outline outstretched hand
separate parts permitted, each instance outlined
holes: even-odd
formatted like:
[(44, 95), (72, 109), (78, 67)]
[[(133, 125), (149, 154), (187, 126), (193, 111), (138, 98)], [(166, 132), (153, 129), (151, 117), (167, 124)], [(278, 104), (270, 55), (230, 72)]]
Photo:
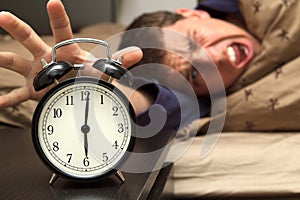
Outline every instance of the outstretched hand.
[[(43, 58), (50, 62), (51, 56), (51, 47), (46, 44), (34, 31), (30, 26), (9, 12), (0, 12), (0, 26), (9, 33), (12, 37), (23, 45), (33, 56), (33, 60), (29, 60), (11, 52), (0, 52), (0, 66), (7, 69), (14, 71), (24, 76), (27, 81), (23, 87), (14, 89), (9, 93), (0, 97), (0, 107), (6, 107), (14, 105), (29, 99), (40, 100), (40, 99), (46, 91), (36, 92), (33, 87), (33, 80), (37, 73), (42, 69), (41, 64), (41, 59)], [(56, 43), (73, 37), (72, 31), (68, 17), (62, 4), (59, 0), (50, 0), (47, 6), (47, 10), (49, 15), (51, 27)], [(84, 59), (85, 52), (82, 51), (77, 44), (64, 48), (64, 55), (59, 55), (64, 59), (70, 59), (73, 61)], [(69, 55), (73, 58), (67, 58)]]
[[(41, 59), (45, 59), (47, 62), (51, 62), (51, 55), (52, 47), (48, 46), (34, 31), (30, 26), (9, 12), (0, 12), (0, 27), (7, 31), (12, 37), (23, 45), (33, 56), (33, 60), (29, 60), (19, 55), (12, 52), (0, 52), (0, 67), (2, 67), (18, 73), (25, 77), (26, 81), (25, 85), (19, 88), (14, 89), (10, 93), (0, 96), (0, 108), (9, 107), (30, 99), (36, 100), (40, 100), (42, 96), (46, 93), (48, 89), (36, 92), (33, 87), (33, 80), (37, 74), (42, 68)], [(60, 0), (50, 0), (47, 5), (47, 10), (54, 39), (56, 43), (73, 38), (72, 30), (69, 19), (62, 3)], [(82, 63), (88, 55), (88, 52), (84, 51), (76, 44), (63, 46), (63, 51), (57, 51), (57, 60), (65, 60), (74, 63)], [(123, 66), (128, 67), (141, 59), (142, 55), (141, 51), (135, 49), (135, 51), (129, 52), (125, 52), (124, 57)]]

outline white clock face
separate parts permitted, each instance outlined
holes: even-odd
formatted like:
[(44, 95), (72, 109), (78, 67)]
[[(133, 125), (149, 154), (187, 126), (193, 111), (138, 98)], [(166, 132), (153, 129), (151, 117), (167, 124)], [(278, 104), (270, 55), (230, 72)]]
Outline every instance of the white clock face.
[(124, 158), (126, 151), (129, 147), (132, 133), (131, 117), (128, 102), (125, 101), (111, 89), (88, 81), (73, 81), (56, 90), (47, 99), (39, 104), (43, 104), (37, 110), (35, 114), (35, 123), (34, 128), (36, 136), (36, 141), (39, 151), (45, 161), (61, 173), (70, 177), (85, 179), (93, 178), (101, 176), (115, 169), (119, 163)]

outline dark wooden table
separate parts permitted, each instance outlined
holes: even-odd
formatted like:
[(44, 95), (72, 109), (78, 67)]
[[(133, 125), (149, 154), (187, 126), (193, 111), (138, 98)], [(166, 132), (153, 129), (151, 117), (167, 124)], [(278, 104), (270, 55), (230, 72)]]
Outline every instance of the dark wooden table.
[(97, 182), (91, 183), (83, 183), (71, 182), (61, 178), (56, 181), (53, 187), (47, 183), (52, 173), (42, 163), (34, 150), (31, 138), (31, 133), (30, 129), (22, 129), (4, 126), (0, 126), (0, 199), (78, 199), (82, 200), (87, 199), (89, 200), (94, 199), (156, 199), (163, 198), (167, 187), (169, 196), (173, 186), (164, 187), (172, 167), (171, 164), (159, 170), (147, 173), (123, 173), (127, 181), (122, 184), (115, 178), (111, 177), (105, 178)]

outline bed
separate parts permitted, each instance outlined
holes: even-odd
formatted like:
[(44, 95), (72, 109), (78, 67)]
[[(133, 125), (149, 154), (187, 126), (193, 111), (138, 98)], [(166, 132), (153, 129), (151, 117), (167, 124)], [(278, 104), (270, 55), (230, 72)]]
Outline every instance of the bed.
[[(228, 106), (227, 119), (224, 126), (224, 130), (215, 146), (209, 155), (203, 159), (199, 159), (199, 150), (206, 136), (201, 134), (202, 129), (209, 121), (203, 118), (187, 126), (188, 132), (199, 132), (199, 136), (178, 141), (178, 145), (193, 141), (187, 150), (174, 164), (174, 174), (170, 177), (174, 182), (174, 188), (175, 198), (180, 199), (285, 199), (300, 199), (300, 124), (298, 120), (300, 116), (300, 102), (298, 89), (300, 85), (299, 76), (299, 65), (300, 61), (299, 54), (299, 27), (294, 27), (287, 37), (292, 38), (295, 34), (297, 38), (284, 45), (278, 45), (278, 51), (274, 55), (270, 53), (268, 45), (273, 42), (275, 37), (281, 34), (282, 28), (274, 35), (270, 35), (264, 46), (266, 53), (252, 62), (257, 67), (243, 75), (233, 88), (228, 98)], [(82, 24), (82, 18), (77, 25), (75, 17), (72, 22), (76, 32), (75, 37), (91, 37), (105, 40), (109, 37), (122, 31), (124, 27), (114, 22), (112, 18), (97, 21), (90, 19), (89, 23)], [(36, 104), (29, 101), (15, 107), (0, 110), (0, 123), (21, 127), (30, 126), (32, 113)], [(0, 68), (0, 94), (8, 91), (23, 84), (22, 77)], [(7, 35), (3, 34), (0, 37), (0, 50), (15, 52), (26, 57), (30, 56), (27, 51)], [(263, 75), (257, 72), (261, 67), (261, 60), (268, 60), (271, 66)], [(53, 41), (46, 29), (40, 30), (42, 37), (48, 44), (53, 45)], [(289, 1), (291, 5), (291, 10), (284, 11), (299, 14), (299, 1)], [(244, 8), (253, 8), (255, 1), (242, 1)], [(292, 56), (287, 58), (285, 52), (286, 46), (293, 46)], [(247, 91), (256, 92), (249, 101), (244, 101)], [(268, 16), (266, 20), (277, 19), (278, 12)], [(265, 31), (257, 32), (257, 37), (266, 37)], [(285, 59), (284, 65), (272, 58)], [(294, 24), (300, 24), (300, 18), (296, 16)], [(102, 10), (111, 10), (110, 3), (106, 8), (102, 6)], [(279, 82), (274, 83), (276, 76), (280, 76)], [(284, 6), (283, 1), (278, 0), (276, 3)], [(262, 109), (266, 110), (263, 114), (257, 115)], [(277, 102), (281, 97), (285, 97), (283, 101)], [(271, 112), (275, 107), (278, 113)], [(260, 78), (252, 78), (259, 74)], [(266, 28), (276, 28), (275, 25)], [(246, 118), (244, 113), (250, 113)], [(266, 97), (265, 101), (259, 97)], [(273, 98), (271, 94), (278, 95)], [(245, 80), (249, 81), (245, 86)], [(266, 5), (261, 8), (267, 9)]]

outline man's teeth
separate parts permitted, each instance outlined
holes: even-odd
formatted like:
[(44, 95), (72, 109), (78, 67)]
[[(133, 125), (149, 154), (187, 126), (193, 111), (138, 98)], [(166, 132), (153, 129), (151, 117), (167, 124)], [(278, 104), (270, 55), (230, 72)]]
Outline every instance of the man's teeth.
[[(231, 62), (235, 63), (237, 60), (234, 48), (231, 46), (227, 48), (227, 53)], [(242, 54), (241, 54), (242, 56), (240, 57), (244, 57), (244, 58), (248, 56), (249, 52), (248, 48), (244, 46), (240, 45), (238, 47), (239, 49)]]
[(234, 47), (228, 47), (227, 49), (227, 53), (231, 62), (235, 63), (236, 61), (236, 57), (235, 52), (233, 48)]
[(245, 56), (248, 56), (249, 51), (248, 50), (245, 46), (240, 46), (239, 48), (243, 51)]

